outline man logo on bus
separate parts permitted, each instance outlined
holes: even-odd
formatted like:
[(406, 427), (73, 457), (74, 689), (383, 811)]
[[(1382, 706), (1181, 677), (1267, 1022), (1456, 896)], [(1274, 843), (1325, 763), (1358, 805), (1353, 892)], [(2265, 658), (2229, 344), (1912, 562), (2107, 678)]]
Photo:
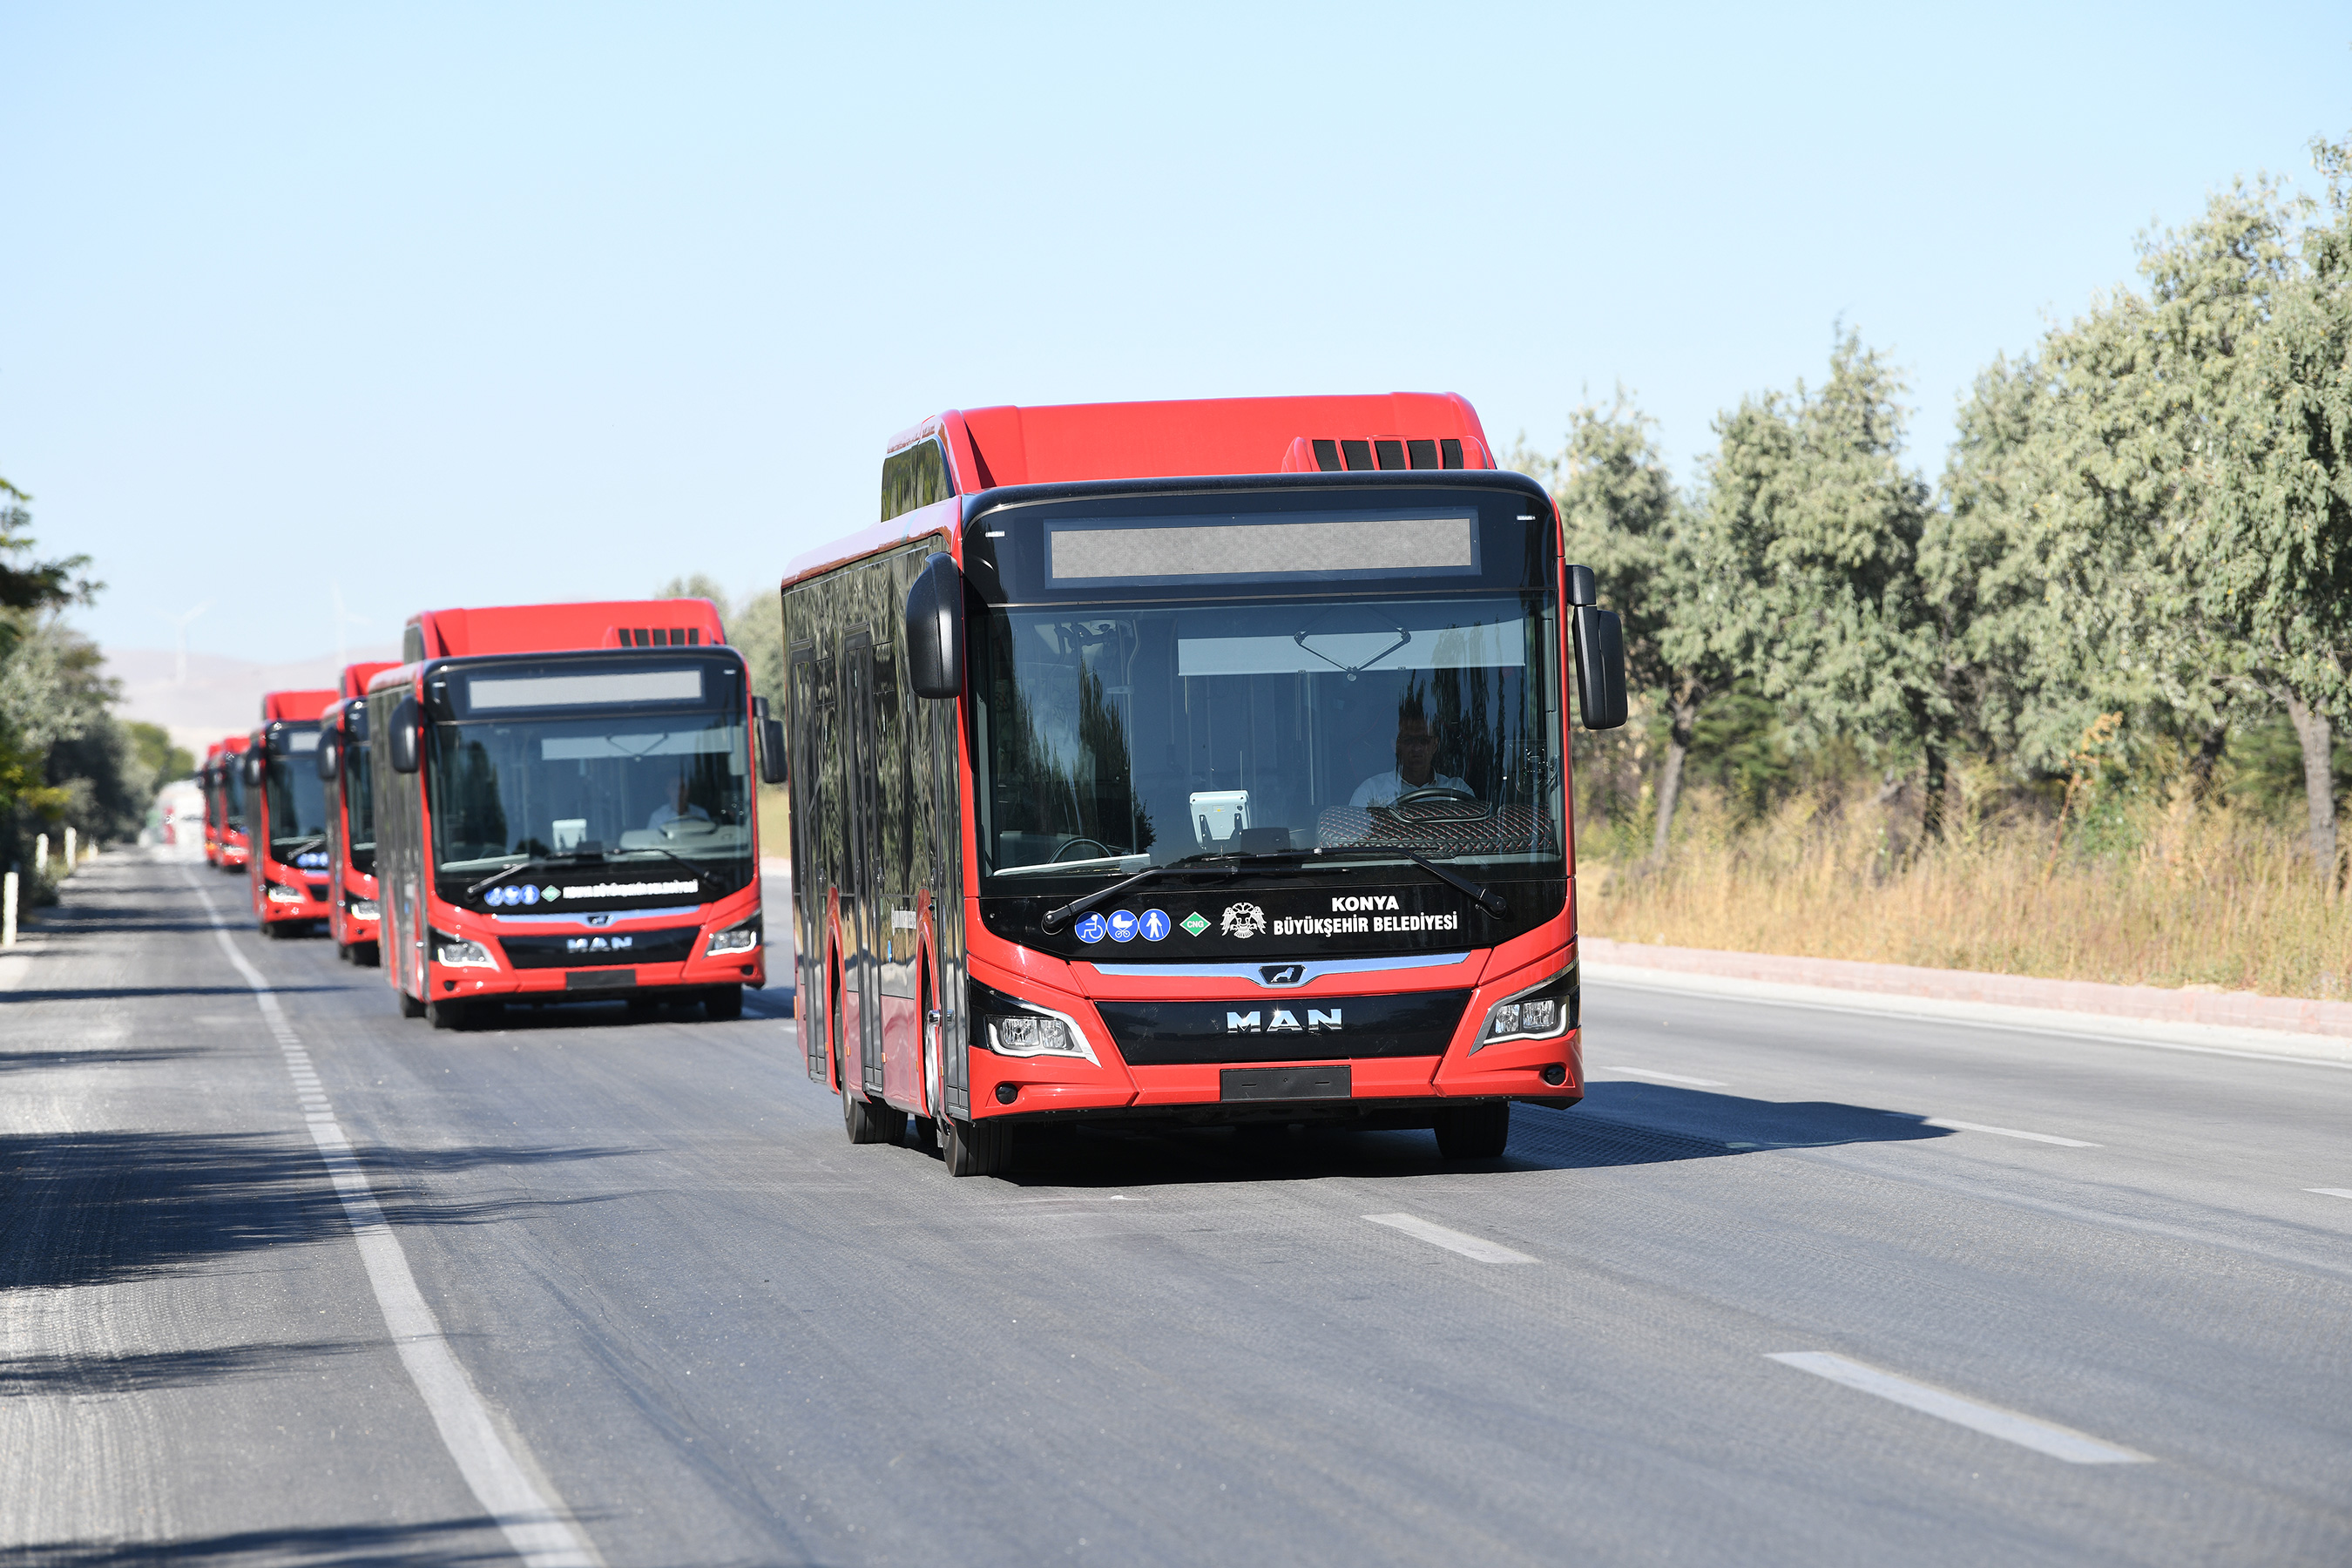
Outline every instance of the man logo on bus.
[(1227, 907), (1223, 914), (1222, 930), (1225, 934), (1239, 939), (1248, 939), (1261, 932), (1266, 928), (1267, 921), (1263, 910), (1252, 903), (1238, 903)]

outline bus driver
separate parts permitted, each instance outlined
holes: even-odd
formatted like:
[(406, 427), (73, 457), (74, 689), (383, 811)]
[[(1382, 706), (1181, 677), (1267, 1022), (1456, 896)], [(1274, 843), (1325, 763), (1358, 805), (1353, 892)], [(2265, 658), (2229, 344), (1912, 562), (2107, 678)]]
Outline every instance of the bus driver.
[(1409, 693), (1400, 701), (1398, 730), (1394, 746), (1396, 768), (1369, 778), (1357, 787), (1348, 803), (1353, 809), (1391, 805), (1402, 795), (1416, 789), (1443, 788), (1466, 795), (1472, 793), (1464, 779), (1433, 773), (1433, 764), (1441, 739), (1427, 719), (1419, 693)]
[(665, 802), (654, 809), (646, 823), (646, 831), (657, 831), (671, 823), (689, 818), (710, 822), (709, 812), (687, 800), (688, 783), (683, 774), (673, 776), (669, 783)]

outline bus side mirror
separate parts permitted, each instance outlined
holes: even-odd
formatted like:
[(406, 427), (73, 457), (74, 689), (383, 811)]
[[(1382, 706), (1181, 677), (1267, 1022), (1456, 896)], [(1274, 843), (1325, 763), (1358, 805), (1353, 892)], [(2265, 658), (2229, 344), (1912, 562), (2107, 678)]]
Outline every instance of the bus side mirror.
[(264, 751), (257, 746), (244, 752), (241, 762), (241, 774), (244, 784), (250, 789), (259, 787), (264, 782), (266, 763)]
[(388, 760), (394, 772), (405, 774), (417, 773), (420, 763), (420, 746), (421, 709), (414, 695), (404, 695), (394, 707), (388, 741)]
[(1625, 724), (1628, 715), (1625, 664), (1621, 617), (1615, 613), (1582, 604), (1573, 610), (1573, 643), (1580, 711), (1584, 728), (1594, 731), (1612, 730)]
[(316, 764), (319, 776), (323, 782), (333, 782), (340, 777), (341, 769), (341, 747), (338, 737), (331, 732), (322, 735), (316, 757)]
[(780, 785), (788, 782), (788, 763), (782, 722), (770, 716), (769, 701), (765, 697), (754, 698), (754, 718), (758, 741), (760, 778), (764, 784)]
[(962, 690), (963, 592), (961, 574), (951, 556), (940, 552), (928, 555), (924, 567), (910, 588), (906, 604), (906, 646), (908, 685), (918, 696), (943, 700), (960, 696)]

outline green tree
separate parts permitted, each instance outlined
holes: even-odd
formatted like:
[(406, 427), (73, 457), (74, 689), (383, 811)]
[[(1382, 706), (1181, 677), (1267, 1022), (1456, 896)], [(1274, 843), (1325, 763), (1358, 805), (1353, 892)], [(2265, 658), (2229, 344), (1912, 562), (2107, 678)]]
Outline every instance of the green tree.
[(2246, 673), (2286, 708), (2303, 753), (2310, 852), (2316, 872), (2332, 880), (2337, 873), (2337, 841), (2332, 763), (2335, 728), (2352, 720), (2352, 145), (2320, 142), (2313, 151), (2328, 184), (2328, 219), (2306, 231), (2298, 269), (2269, 268), (2269, 317), (2241, 373), (2232, 378), (2207, 504), (2191, 510), (2180, 537), (2183, 573), (2203, 621), (2239, 649)]
[(786, 672), (779, 601), (773, 594), (755, 595), (735, 607), (713, 578), (699, 573), (673, 579), (656, 592), (656, 597), (706, 597), (718, 605), (729, 642), (743, 653), (750, 669), (754, 694), (767, 699), (774, 711), (782, 713)]
[(1652, 695), (1667, 721), (1667, 746), (1656, 785), (1653, 860), (1664, 858), (1703, 704), (1729, 687), (1736, 672), (1718, 645), (1722, 587), (1704, 572), (1696, 517), (1674, 487), (1649, 420), (1621, 388), (1608, 407), (1586, 405), (1573, 411), (1561, 455), (1541, 465), (1560, 510), (1570, 560), (1592, 567), (1601, 601), (1623, 617), (1630, 689)]
[(1820, 388), (1751, 397), (1720, 418), (1695, 562), (1714, 596), (1712, 645), (1783, 710), (1784, 721), (1800, 742), (1816, 746), (1833, 738), (1852, 739), (1885, 766), (1925, 763), (1925, 819), (1937, 826), (1967, 665), (1954, 640), (1956, 623), (1939, 615), (1921, 567), (1932, 514), (1928, 486), (1904, 463), (1902, 382), (1883, 359), (1847, 331), (1833, 346), (1829, 380)]

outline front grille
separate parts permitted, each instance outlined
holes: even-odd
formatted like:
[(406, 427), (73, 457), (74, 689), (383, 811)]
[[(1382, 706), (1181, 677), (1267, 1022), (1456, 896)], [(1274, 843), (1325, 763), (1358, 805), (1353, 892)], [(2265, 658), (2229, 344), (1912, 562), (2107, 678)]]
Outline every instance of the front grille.
[(1472, 993), (1463, 989), (1389, 995), (1320, 997), (1288, 995), (1216, 1001), (1098, 1001), (1096, 1005), (1124, 1059), (1134, 1066), (1379, 1058), (1441, 1055), (1450, 1042)]
[(500, 935), (499, 940), (510, 964), (517, 969), (567, 968), (619, 964), (680, 963), (690, 957), (699, 927), (688, 926), (645, 931), (608, 931), (551, 935), (517, 936)]

